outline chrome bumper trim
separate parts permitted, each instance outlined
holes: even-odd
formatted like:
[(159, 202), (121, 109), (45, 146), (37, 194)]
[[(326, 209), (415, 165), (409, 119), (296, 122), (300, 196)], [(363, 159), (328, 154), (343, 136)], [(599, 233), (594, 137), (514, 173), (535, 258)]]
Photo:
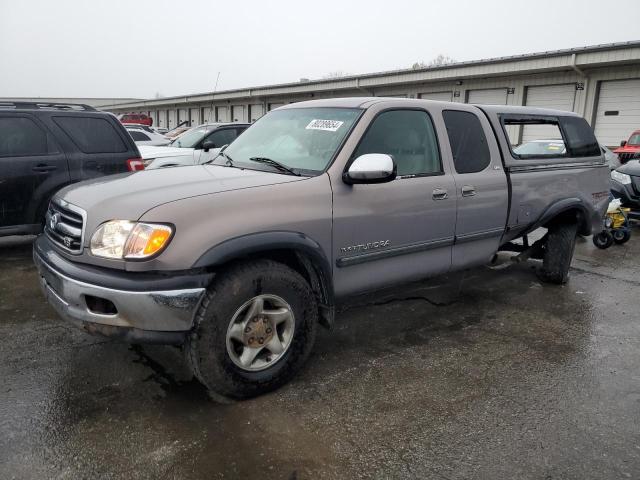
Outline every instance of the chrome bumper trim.
[[(191, 329), (194, 316), (205, 290), (201, 288), (178, 290), (137, 292), (111, 289), (85, 283), (67, 277), (44, 262), (40, 255), (36, 254), (35, 258), (40, 277), (40, 285), (47, 299), (60, 316), (71, 321), (88, 322), (112, 326), (133, 328), (150, 331), (186, 331)], [(117, 314), (105, 314), (92, 312), (87, 305), (86, 296), (93, 296), (111, 301), (117, 309)]]

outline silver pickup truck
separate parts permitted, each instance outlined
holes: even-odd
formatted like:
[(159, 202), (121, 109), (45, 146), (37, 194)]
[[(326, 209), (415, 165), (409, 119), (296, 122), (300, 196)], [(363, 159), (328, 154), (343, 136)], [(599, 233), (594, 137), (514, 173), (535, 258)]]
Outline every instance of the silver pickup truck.
[[(45, 232), (34, 243), (34, 257), (46, 297), (60, 315), (91, 333), (141, 343), (182, 344), (193, 373), (215, 395), (242, 399), (274, 389), (291, 378), (310, 354), (319, 324), (332, 327), (336, 303), (358, 293), (484, 264), (501, 250), (517, 251), (519, 258), (541, 258), (540, 277), (555, 284), (566, 283), (576, 236), (599, 232), (608, 201), (609, 172), (592, 131), (584, 119), (572, 113), (523, 107), (485, 106), (408, 99), (350, 98), (294, 103), (268, 113), (206, 165), (143, 171), (98, 179), (65, 188), (54, 197), (47, 214)], [(517, 153), (515, 146), (536, 138), (557, 138), (557, 149)], [(527, 233), (546, 227), (546, 234), (531, 245)]]

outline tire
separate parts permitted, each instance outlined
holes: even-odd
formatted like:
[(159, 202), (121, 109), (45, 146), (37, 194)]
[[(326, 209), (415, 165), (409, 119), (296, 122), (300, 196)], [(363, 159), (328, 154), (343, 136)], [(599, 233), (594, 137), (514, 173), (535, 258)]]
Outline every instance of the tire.
[(613, 241), (617, 244), (623, 244), (627, 242), (631, 237), (631, 232), (627, 229), (617, 229), (613, 231), (612, 235), (613, 237)]
[(593, 236), (592, 241), (595, 246), (600, 249), (606, 249), (610, 247), (613, 243), (614, 239), (611, 233), (607, 231), (603, 231), (599, 233), (594, 235)]
[(567, 282), (569, 274), (569, 270), (575, 246), (577, 233), (577, 223), (559, 223), (550, 226), (547, 235), (548, 237), (544, 247), (543, 260), (543, 266), (541, 274), (542, 280), (549, 283), (558, 284), (563, 284)]
[[(283, 264), (269, 260), (257, 260), (235, 265), (221, 273), (207, 291), (196, 315), (194, 328), (185, 345), (185, 353), (195, 377), (206, 386), (213, 400), (221, 400), (220, 396), (233, 399), (244, 399), (260, 395), (278, 388), (290, 380), (301, 368), (311, 352), (316, 336), (318, 321), (318, 306), (316, 298), (308, 283), (300, 274)], [(242, 342), (231, 336), (232, 326), (239, 325), (244, 339), (250, 325), (260, 325), (265, 316), (254, 315), (251, 310), (258, 300), (264, 305), (264, 315), (276, 311), (273, 302), (278, 302), (280, 311), (287, 309), (292, 313), (284, 323), (290, 334), (287, 341), (283, 335), (277, 338), (284, 350), (279, 354), (271, 354), (266, 341), (259, 354), (243, 368), (240, 364), (243, 357), (237, 351), (256, 351), (248, 347), (254, 336)], [(262, 340), (268, 327), (254, 338)], [(275, 325), (271, 340), (276, 336), (280, 325)]]

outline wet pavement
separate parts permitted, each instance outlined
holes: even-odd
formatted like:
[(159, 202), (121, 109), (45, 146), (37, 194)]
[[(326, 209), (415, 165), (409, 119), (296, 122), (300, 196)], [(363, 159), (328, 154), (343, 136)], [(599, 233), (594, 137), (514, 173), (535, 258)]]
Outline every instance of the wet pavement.
[(539, 283), (533, 263), (500, 269), (481, 268), (442, 280), (415, 284), (357, 299), (340, 310), (336, 332), (321, 331), (311, 361), (294, 381), (276, 392), (251, 400), (227, 405), (213, 404), (185, 367), (180, 350), (173, 347), (128, 346), (90, 337), (59, 320), (40, 295), (27, 241), (0, 239), (0, 478), (136, 478), (225, 478), (298, 479), (334, 478), (537, 479), (593, 479), (640, 478), (640, 228), (628, 244), (599, 252), (588, 239), (579, 242), (569, 284), (560, 287)]

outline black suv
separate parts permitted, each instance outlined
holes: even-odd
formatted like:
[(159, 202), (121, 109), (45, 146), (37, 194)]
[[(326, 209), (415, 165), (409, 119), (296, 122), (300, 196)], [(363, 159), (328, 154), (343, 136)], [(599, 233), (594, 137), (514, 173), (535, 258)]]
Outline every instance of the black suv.
[(41, 231), (49, 200), (57, 190), (69, 184), (95, 177), (136, 170), (143, 167), (139, 152), (131, 137), (114, 115), (96, 110), (87, 105), (35, 103), (0, 102), (0, 236), (37, 233)]

